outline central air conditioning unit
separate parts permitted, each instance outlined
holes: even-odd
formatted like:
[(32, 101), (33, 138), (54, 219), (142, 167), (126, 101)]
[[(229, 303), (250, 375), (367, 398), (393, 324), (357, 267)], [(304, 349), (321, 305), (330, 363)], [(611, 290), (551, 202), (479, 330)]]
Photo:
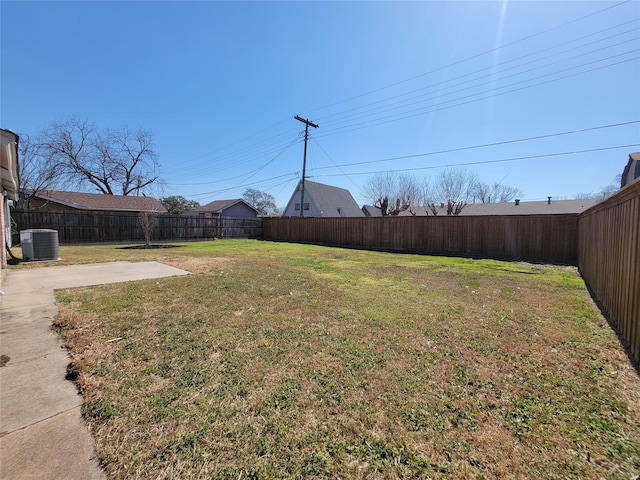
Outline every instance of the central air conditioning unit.
[(20, 238), (22, 250), (22, 257), (23, 261), (35, 261), (60, 260), (59, 254), (58, 233), (56, 230), (44, 229), (29, 229), (20, 232)]

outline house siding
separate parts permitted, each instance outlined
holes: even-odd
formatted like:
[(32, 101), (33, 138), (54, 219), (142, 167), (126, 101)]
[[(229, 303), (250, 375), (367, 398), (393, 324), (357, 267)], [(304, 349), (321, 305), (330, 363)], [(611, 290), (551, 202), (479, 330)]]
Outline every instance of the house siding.
[(47, 211), (59, 211), (80, 210), (75, 208), (55, 202), (54, 201), (41, 199), (42, 198), (32, 197), (29, 202), (29, 207), (34, 210)]
[(228, 217), (243, 218), (257, 218), (257, 213), (252, 209), (243, 203), (238, 203), (228, 208), (225, 208), (220, 214), (220, 216)]
[[(364, 217), (364, 214), (357, 204), (348, 190), (332, 186), (309, 181), (305, 181), (305, 188), (304, 203), (309, 203), (309, 209), (303, 211), (305, 217), (321, 217), (328, 218), (351, 217)], [(282, 216), (285, 217), (300, 217), (300, 209), (296, 210), (296, 204), (301, 206), (301, 183), (299, 183), (296, 188)]]
[[(309, 205), (309, 209), (304, 211), (304, 216), (308, 217), (330, 216), (328, 215), (324, 215), (322, 211), (315, 203), (312, 196), (309, 191), (305, 191), (304, 203)], [(295, 209), (296, 204), (301, 204), (301, 193), (299, 189), (294, 192), (294, 193), (283, 215), (287, 217), (300, 217), (300, 210)]]

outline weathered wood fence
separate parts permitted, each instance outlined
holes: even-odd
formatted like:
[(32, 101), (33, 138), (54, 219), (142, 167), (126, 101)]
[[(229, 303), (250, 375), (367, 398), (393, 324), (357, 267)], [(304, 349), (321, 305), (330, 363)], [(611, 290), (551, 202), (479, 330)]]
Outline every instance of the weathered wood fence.
[[(65, 211), (12, 211), (12, 218), (16, 224), (16, 231), (37, 228), (54, 229), (58, 231), (58, 238), (61, 243), (126, 242), (145, 241), (140, 214), (131, 213), (88, 211), (75, 212)], [(262, 236), (261, 219), (223, 217), (219, 218), (209, 218), (163, 214), (153, 214), (151, 218), (152, 226), (152, 241), (164, 241), (215, 238), (254, 238)]]
[(594, 295), (606, 311), (611, 321), (636, 362), (640, 363), (640, 180), (637, 180), (611, 197), (582, 213), (578, 218), (579, 234), (579, 270)]
[(377, 250), (516, 260), (539, 261), (568, 264), (575, 264), (577, 260), (577, 215), (554, 215), (472, 216), (441, 216), (338, 218), (263, 218), (263, 240), (298, 242)]

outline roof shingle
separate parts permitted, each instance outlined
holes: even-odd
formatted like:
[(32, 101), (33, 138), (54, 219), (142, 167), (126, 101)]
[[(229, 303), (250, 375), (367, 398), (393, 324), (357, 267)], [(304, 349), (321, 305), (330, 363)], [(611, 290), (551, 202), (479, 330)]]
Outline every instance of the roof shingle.
[(83, 210), (126, 211), (139, 212), (143, 211), (163, 213), (167, 212), (166, 208), (156, 199), (151, 197), (127, 196), (75, 192), (44, 190), (34, 195), (42, 200), (54, 202), (76, 209)]

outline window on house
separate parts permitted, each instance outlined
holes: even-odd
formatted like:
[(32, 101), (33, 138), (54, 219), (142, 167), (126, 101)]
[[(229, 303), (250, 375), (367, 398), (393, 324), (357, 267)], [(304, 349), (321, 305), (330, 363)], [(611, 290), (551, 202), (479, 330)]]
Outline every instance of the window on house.
[(295, 211), (299, 211), (300, 209), (300, 203), (295, 203)]
[(306, 202), (304, 204), (304, 210), (309, 210), (310, 208), (310, 204)]

